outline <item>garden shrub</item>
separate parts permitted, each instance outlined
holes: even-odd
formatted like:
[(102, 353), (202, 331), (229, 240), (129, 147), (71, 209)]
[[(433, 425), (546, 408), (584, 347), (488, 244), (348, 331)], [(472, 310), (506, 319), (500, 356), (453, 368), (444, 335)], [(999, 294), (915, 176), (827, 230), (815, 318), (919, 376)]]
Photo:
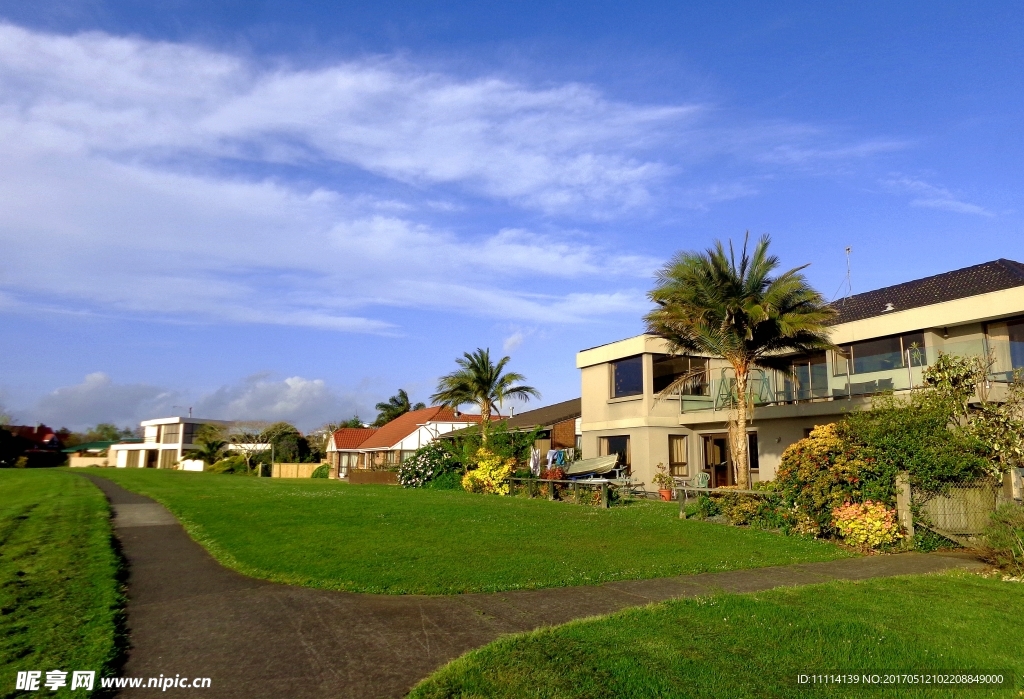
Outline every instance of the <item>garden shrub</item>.
[(247, 474), (249, 470), (244, 456), (240, 455), (233, 455), (225, 458), (221, 459), (205, 468), (207, 472), (226, 474)]
[(313, 470), (310, 477), (317, 479), (325, 479), (329, 478), (330, 470), (329, 464), (322, 464)]
[(780, 501), (778, 497), (765, 497), (739, 493), (727, 493), (717, 499), (717, 506), (721, 514), (725, 515), (733, 525), (747, 525), (765, 529), (787, 529), (787, 522), (784, 515), (780, 510)]
[(833, 510), (834, 525), (845, 541), (860, 548), (876, 549), (893, 544), (902, 537), (895, 510), (887, 507), (883, 504), (868, 500), (862, 503), (845, 503)]
[(462, 479), (462, 487), (469, 492), (480, 492), (490, 494), (508, 495), (510, 490), (509, 480), (515, 466), (515, 459), (503, 457), (482, 447), (475, 453), (476, 468), (467, 472)]
[(1002, 568), (1007, 569), (1017, 576), (1024, 575), (1024, 506), (1013, 503), (1006, 503), (999, 507), (992, 515), (990, 523), (985, 531), (985, 547), (983, 552), (988, 560)]
[(447, 446), (439, 441), (434, 441), (419, 449), (409, 458), (402, 462), (398, 469), (398, 480), (401, 485), (408, 488), (423, 487), (432, 481), (450, 473), (459, 474), (462, 470), (462, 465), (456, 457)]
[(448, 471), (439, 475), (424, 483), (423, 487), (428, 489), (437, 490), (462, 490), (461, 482), (462, 474), (457, 471)]
[(895, 497), (895, 480), (898, 472), (906, 470), (914, 487), (933, 492), (941, 492), (949, 483), (975, 479), (988, 471), (993, 464), (983, 456), (984, 447), (976, 437), (956, 425), (956, 402), (936, 389), (925, 389), (903, 399), (890, 395), (877, 397), (871, 410), (850, 413), (842, 425), (841, 431), (849, 443), (858, 445), (863, 461), (871, 467), (865, 475), (862, 497), (892, 504)]
[(809, 436), (791, 445), (784, 451), (776, 477), (770, 488), (780, 494), (787, 510), (786, 517), (794, 528), (818, 535), (834, 533), (832, 511), (847, 501), (857, 501), (861, 498), (862, 477), (872, 466), (862, 455), (862, 450), (849, 439), (841, 422), (816, 426)]

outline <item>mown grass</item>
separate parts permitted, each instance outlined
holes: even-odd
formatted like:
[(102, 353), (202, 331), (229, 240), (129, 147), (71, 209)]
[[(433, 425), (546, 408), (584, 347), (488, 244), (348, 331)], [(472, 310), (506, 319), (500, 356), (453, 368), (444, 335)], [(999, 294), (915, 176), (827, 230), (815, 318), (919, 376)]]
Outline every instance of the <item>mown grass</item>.
[(100, 491), (85, 479), (68, 473), (49, 469), (0, 469), (0, 698), (22, 694), (15, 691), (16, 673), (21, 670), (42, 670), (67, 670), (69, 686), (72, 670), (95, 670), (98, 676), (112, 669), (118, 658), (123, 597), (119, 579), (120, 561), (112, 546), (108, 504)]
[[(1024, 688), (1024, 585), (962, 573), (832, 583), (741, 595), (727, 594), (658, 604), (499, 640), (451, 662), (414, 689), (409, 699), (496, 698), (576, 699), (669, 697), (720, 698), (886, 696), (911, 697), (1020, 697)], [(990, 670), (1008, 671), (1007, 685), (997, 689), (840, 686), (799, 685), (797, 675), (844, 671), (862, 673)]]
[(679, 520), (677, 505), (649, 502), (603, 510), (542, 500), (474, 495), (458, 491), (409, 490), (391, 486), (349, 485), (338, 481), (262, 479), (201, 473), (136, 469), (96, 469), (94, 473), (162, 502), (184, 523), (190, 534), (226, 565), (251, 576), (310, 587), (381, 593), (454, 593), (593, 584), (613, 580), (647, 578), (841, 558), (851, 554), (827, 543), (701, 522)]

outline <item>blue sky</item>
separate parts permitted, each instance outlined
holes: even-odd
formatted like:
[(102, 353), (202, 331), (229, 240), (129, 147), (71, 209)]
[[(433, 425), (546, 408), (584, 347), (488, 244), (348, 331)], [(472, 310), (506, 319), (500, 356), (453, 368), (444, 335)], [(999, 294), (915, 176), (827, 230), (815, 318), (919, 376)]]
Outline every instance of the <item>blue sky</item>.
[(482, 346), (508, 355), (549, 403), (579, 395), (575, 351), (638, 333), (653, 270), (676, 250), (705, 248), (716, 239), (769, 233), (785, 267), (809, 263), (808, 277), (830, 299), (843, 284), (846, 246), (852, 246), (852, 286), (856, 292), (1001, 257), (1022, 259), (1022, 10), (1017, 4), (867, 3), (834, 10), (815, 3), (530, 3), (74, 2), (0, 2), (0, 404), (18, 420), (79, 427), (105, 419), (125, 423), (189, 407), (208, 417), (289, 419), (306, 428), (355, 413), (372, 418), (372, 405), (402, 387), (423, 401), (461, 352)]

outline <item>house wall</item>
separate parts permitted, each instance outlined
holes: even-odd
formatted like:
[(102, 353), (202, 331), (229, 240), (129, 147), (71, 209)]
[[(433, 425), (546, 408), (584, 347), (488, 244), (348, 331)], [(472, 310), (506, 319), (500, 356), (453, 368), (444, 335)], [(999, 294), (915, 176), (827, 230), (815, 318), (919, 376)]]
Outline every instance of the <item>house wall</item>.
[(551, 431), (551, 449), (559, 449), (574, 448), (576, 443), (576, 419), (573, 418), (553, 424)]

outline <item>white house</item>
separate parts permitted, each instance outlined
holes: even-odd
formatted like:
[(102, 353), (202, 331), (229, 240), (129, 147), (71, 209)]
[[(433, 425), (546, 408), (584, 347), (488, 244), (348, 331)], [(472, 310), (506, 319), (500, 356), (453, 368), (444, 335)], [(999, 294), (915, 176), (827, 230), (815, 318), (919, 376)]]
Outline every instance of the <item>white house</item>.
[(183, 458), (185, 454), (195, 448), (194, 440), (203, 425), (229, 426), (231, 422), (197, 418), (169, 417), (142, 421), (143, 441), (134, 443), (121, 443), (110, 446), (108, 454), (109, 462), (119, 468), (180, 468), (184, 470), (203, 471), (203, 461)]

